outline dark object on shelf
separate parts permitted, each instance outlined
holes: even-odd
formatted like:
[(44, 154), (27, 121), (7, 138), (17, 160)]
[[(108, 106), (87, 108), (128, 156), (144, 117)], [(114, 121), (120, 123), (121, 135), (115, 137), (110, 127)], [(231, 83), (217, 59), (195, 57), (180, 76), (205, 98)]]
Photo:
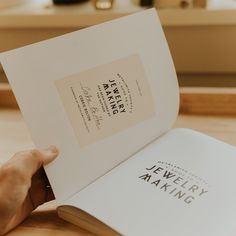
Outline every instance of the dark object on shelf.
[(140, 6), (147, 6), (145, 7), (153, 6), (153, 0), (140, 0)]
[(190, 6), (190, 2), (185, 0), (184, 0), (180, 2), (180, 7), (183, 8), (188, 8)]
[(53, 0), (53, 3), (56, 4), (67, 4), (82, 3), (87, 1), (89, 0)]

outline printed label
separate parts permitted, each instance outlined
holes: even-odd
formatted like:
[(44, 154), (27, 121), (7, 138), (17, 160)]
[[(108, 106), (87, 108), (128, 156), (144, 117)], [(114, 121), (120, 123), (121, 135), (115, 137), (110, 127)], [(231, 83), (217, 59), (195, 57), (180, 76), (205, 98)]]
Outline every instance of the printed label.
[(84, 146), (93, 143), (101, 139), (105, 138), (130, 127), (155, 115), (153, 100), (148, 85), (143, 65), (138, 55), (131, 55), (129, 57), (117, 60), (107, 64), (98, 66), (75, 75), (58, 80), (55, 83), (67, 114), (78, 139), (79, 145)]
[(151, 186), (155, 188), (160, 192), (168, 194), (172, 199), (176, 199), (181, 201), (186, 204), (190, 204), (196, 200), (206, 197), (204, 196), (209, 193), (210, 186), (205, 180), (189, 171), (174, 164), (163, 161), (157, 161), (157, 164), (152, 165), (144, 170), (143, 174), (138, 177), (138, 178), (147, 183)]

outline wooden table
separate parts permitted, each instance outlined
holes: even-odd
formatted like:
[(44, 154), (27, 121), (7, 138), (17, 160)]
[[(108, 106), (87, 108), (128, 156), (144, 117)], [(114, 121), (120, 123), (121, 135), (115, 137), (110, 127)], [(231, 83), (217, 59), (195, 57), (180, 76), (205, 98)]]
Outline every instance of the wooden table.
[[(42, 235), (46, 236), (51, 235), (55, 235), (59, 236), (62, 235), (71, 236), (75, 235), (84, 236), (91, 236), (94, 235), (58, 218), (55, 209), (55, 202), (50, 202), (37, 209), (29, 218), (14, 230), (7, 235), (10, 236), (35, 236)], [(11, 109), (0, 109), (0, 163), (2, 163), (12, 156), (17, 151), (30, 148), (33, 146), (28, 130), (19, 110)], [(236, 116), (227, 117), (221, 116), (207, 116), (185, 115), (180, 115), (176, 122), (175, 127), (183, 127), (192, 128), (210, 135), (233, 145), (236, 145)]]

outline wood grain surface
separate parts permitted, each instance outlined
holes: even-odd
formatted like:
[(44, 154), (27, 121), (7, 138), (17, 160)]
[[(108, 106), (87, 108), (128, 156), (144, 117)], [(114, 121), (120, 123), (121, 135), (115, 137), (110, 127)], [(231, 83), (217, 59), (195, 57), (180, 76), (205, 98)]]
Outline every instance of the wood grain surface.
[(218, 87), (220, 88), (208, 87), (181, 87), (180, 90), (180, 113), (191, 114), (226, 115), (236, 115), (236, 87), (230, 88), (224, 88)]
[[(213, 115), (236, 115), (236, 87), (229, 88), (217, 87), (180, 87), (180, 113), (187, 114)], [(0, 83), (0, 108), (18, 108), (17, 102), (11, 89), (8, 83)]]

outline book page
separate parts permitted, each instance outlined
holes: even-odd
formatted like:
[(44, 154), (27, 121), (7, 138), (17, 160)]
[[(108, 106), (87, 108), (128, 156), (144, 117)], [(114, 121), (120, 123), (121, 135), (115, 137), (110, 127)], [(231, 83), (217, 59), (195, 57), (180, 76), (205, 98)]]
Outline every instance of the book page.
[(152, 235), (173, 236), (171, 235), (192, 236), (206, 235), (223, 236), (233, 236), (236, 232), (236, 227), (235, 223), (236, 217), (236, 188), (235, 184), (236, 174), (235, 170), (236, 162), (236, 148), (217, 140), (194, 131), (186, 129), (173, 129), (125, 162), (120, 165), (87, 187), (65, 202), (65, 205), (75, 206), (85, 211), (94, 216), (123, 235), (135, 236)]
[(177, 115), (179, 98), (177, 80), (171, 57), (168, 48), (156, 11), (152, 9), (88, 28), (62, 36), (1, 54), (0, 60), (6, 73), (24, 117), (29, 127), (32, 138), (38, 148), (54, 144), (60, 149), (60, 157), (46, 167), (46, 171), (57, 199), (59, 202), (69, 197), (126, 159), (154, 139), (170, 129)]

